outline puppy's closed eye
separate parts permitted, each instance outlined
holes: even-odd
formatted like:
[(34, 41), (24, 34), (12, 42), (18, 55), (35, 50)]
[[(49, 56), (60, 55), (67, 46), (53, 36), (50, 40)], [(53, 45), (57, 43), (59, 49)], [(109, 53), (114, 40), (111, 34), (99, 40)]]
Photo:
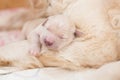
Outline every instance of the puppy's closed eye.
[(58, 35), (59, 38), (63, 39), (67, 39), (69, 37), (66, 35)]

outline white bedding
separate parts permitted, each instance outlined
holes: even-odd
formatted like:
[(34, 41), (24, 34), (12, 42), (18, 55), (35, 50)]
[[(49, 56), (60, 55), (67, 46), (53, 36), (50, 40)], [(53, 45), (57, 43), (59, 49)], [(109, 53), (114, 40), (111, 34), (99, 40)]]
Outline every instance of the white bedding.
[[(46, 68), (42, 69), (34, 69), (22, 71), (15, 72), (6, 74), (7, 75), (2, 75), (0, 76), (0, 80), (82, 80), (84, 74), (83, 73), (85, 72), (71, 71), (67, 71), (56, 68)], [(91, 73), (93, 72), (91, 71), (90, 71)], [(89, 72), (88, 70), (87, 73)]]
[[(11, 68), (1, 69), (0, 72), (1, 76), (0, 74), (0, 80), (120, 80), (120, 61), (117, 62), (113, 62), (103, 66), (101, 68), (97, 69), (91, 69), (80, 71), (73, 71), (65, 70), (58, 68), (41, 68), (40, 70), (40, 68), (28, 70), (13, 72), (17, 69), (13, 67), (14, 68)], [(1, 73), (5, 73), (5, 72), (9, 74), (1, 74)], [(11, 72), (13, 73), (10, 73)]]

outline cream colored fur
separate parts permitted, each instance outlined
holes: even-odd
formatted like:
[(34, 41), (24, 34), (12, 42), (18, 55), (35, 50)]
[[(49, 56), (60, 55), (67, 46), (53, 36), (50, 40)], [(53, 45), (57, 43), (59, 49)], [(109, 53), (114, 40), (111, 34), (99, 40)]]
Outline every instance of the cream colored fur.
[[(53, 66), (60, 67), (68, 69), (81, 69), (81, 67), (98, 67), (109, 62), (115, 61), (119, 59), (119, 52), (118, 48), (119, 36), (118, 36), (110, 23), (108, 15), (108, 10), (113, 7), (115, 1), (113, 0), (106, 1), (102, 0), (73, 0), (72, 3), (69, 3), (62, 13), (64, 15), (65, 15), (71, 18), (71, 19), (74, 23), (78, 29), (82, 31), (84, 35), (83, 37), (76, 38), (71, 44), (60, 51), (59, 52), (49, 51), (45, 54), (36, 58), (32, 56), (25, 54), (28, 54), (28, 45), (29, 45), (27, 41), (20, 42), (8, 45), (1, 48), (0, 53), (1, 56), (0, 56), (4, 64), (4, 61), (8, 61), (10, 64), (11, 62), (10, 66), (18, 66), (24, 68), (31, 65), (37, 65), (37, 67), (41, 67), (41, 62), (43, 66)], [(14, 51), (14, 46), (17, 49), (15, 50)], [(26, 64), (22, 64), (26, 62)], [(68, 0), (64, 0), (66, 1)]]

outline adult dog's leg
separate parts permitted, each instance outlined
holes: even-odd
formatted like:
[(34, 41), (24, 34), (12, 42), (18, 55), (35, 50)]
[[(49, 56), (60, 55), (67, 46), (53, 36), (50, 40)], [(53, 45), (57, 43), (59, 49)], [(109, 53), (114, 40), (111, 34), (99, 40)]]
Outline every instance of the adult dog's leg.
[(69, 60), (66, 59), (62, 57), (57, 56), (53, 54), (44, 54), (40, 56), (39, 59), (44, 66), (47, 67), (57, 67), (64, 68), (69, 70), (73, 70), (84, 69), (81, 67), (76, 64), (75, 64)]

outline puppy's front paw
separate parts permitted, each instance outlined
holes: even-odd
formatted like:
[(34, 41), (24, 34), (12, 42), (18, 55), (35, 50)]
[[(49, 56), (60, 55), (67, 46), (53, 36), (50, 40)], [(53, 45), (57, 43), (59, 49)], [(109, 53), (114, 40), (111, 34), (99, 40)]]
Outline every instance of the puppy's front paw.
[(29, 49), (29, 53), (34, 56), (38, 56), (40, 53), (40, 48), (36, 46), (31, 46)]

